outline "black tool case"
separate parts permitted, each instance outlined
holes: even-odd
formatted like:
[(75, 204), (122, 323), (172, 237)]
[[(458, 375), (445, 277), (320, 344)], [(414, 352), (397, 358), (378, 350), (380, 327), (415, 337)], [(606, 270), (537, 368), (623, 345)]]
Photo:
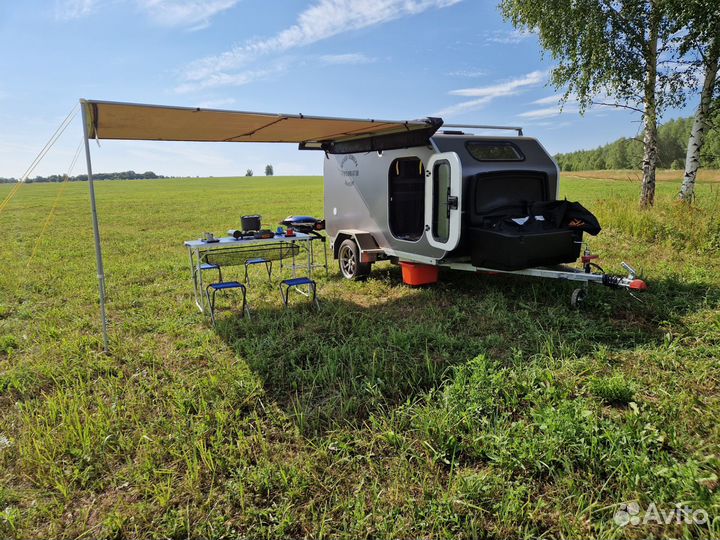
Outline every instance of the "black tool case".
[(597, 235), (599, 225), (593, 216), (577, 203), (547, 200), (551, 191), (546, 174), (527, 171), (477, 174), (466, 183), (468, 197), (466, 225), (463, 232), (466, 248), (470, 255), (472, 266), (508, 270), (516, 270), (538, 266), (548, 266), (574, 262), (579, 257), (584, 229)]

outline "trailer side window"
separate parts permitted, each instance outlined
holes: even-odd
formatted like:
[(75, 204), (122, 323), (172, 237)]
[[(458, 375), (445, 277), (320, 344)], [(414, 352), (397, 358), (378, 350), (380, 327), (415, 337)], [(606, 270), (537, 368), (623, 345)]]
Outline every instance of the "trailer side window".
[(451, 186), (450, 164), (446, 161), (442, 161), (435, 164), (433, 172), (433, 215), (432, 232), (435, 239), (441, 242), (445, 242), (449, 239), (450, 219), (450, 212), (448, 206), (448, 198), (450, 194)]
[(423, 162), (416, 157), (396, 158), (391, 164), (389, 170), (389, 209), (389, 226), (391, 234), (397, 239), (411, 241), (416, 241), (423, 235), (424, 219), (424, 189), (425, 183)]
[(478, 161), (523, 161), (525, 157), (516, 145), (508, 141), (467, 141), (466, 147), (471, 156)]

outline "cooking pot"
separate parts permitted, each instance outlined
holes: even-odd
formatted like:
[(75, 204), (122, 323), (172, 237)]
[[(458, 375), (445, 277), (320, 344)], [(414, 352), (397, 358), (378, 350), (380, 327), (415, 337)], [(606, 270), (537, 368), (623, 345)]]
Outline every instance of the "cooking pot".
[(259, 231), (261, 227), (261, 215), (247, 215), (241, 217), (242, 231)]

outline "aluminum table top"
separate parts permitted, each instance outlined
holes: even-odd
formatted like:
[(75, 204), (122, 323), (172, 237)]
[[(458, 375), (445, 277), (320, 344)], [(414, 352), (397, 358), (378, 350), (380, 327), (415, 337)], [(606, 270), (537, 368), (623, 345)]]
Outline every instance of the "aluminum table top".
[(312, 239), (311, 235), (303, 233), (296, 232), (294, 236), (276, 235), (272, 238), (266, 238), (260, 239), (250, 238), (236, 239), (233, 237), (220, 237), (217, 242), (208, 242), (202, 239), (185, 241), (184, 244), (187, 248), (195, 250), (198, 249), (209, 250), (223, 248), (261, 243), (280, 242), (305, 241)]

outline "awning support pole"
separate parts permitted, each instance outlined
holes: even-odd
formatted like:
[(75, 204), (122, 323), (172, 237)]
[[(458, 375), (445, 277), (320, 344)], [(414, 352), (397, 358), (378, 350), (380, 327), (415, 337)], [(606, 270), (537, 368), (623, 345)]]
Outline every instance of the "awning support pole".
[(107, 327), (107, 321), (105, 301), (105, 280), (103, 260), (98, 221), (94, 186), (92, 174), (91, 156), (90, 152), (87, 111), (87, 103), (83, 100), (81, 100), (82, 119), (87, 170), (88, 182), (90, 195), (96, 259), (98, 283), (99, 287), (100, 303), (102, 327), (104, 352), (109, 353), (109, 345)]

